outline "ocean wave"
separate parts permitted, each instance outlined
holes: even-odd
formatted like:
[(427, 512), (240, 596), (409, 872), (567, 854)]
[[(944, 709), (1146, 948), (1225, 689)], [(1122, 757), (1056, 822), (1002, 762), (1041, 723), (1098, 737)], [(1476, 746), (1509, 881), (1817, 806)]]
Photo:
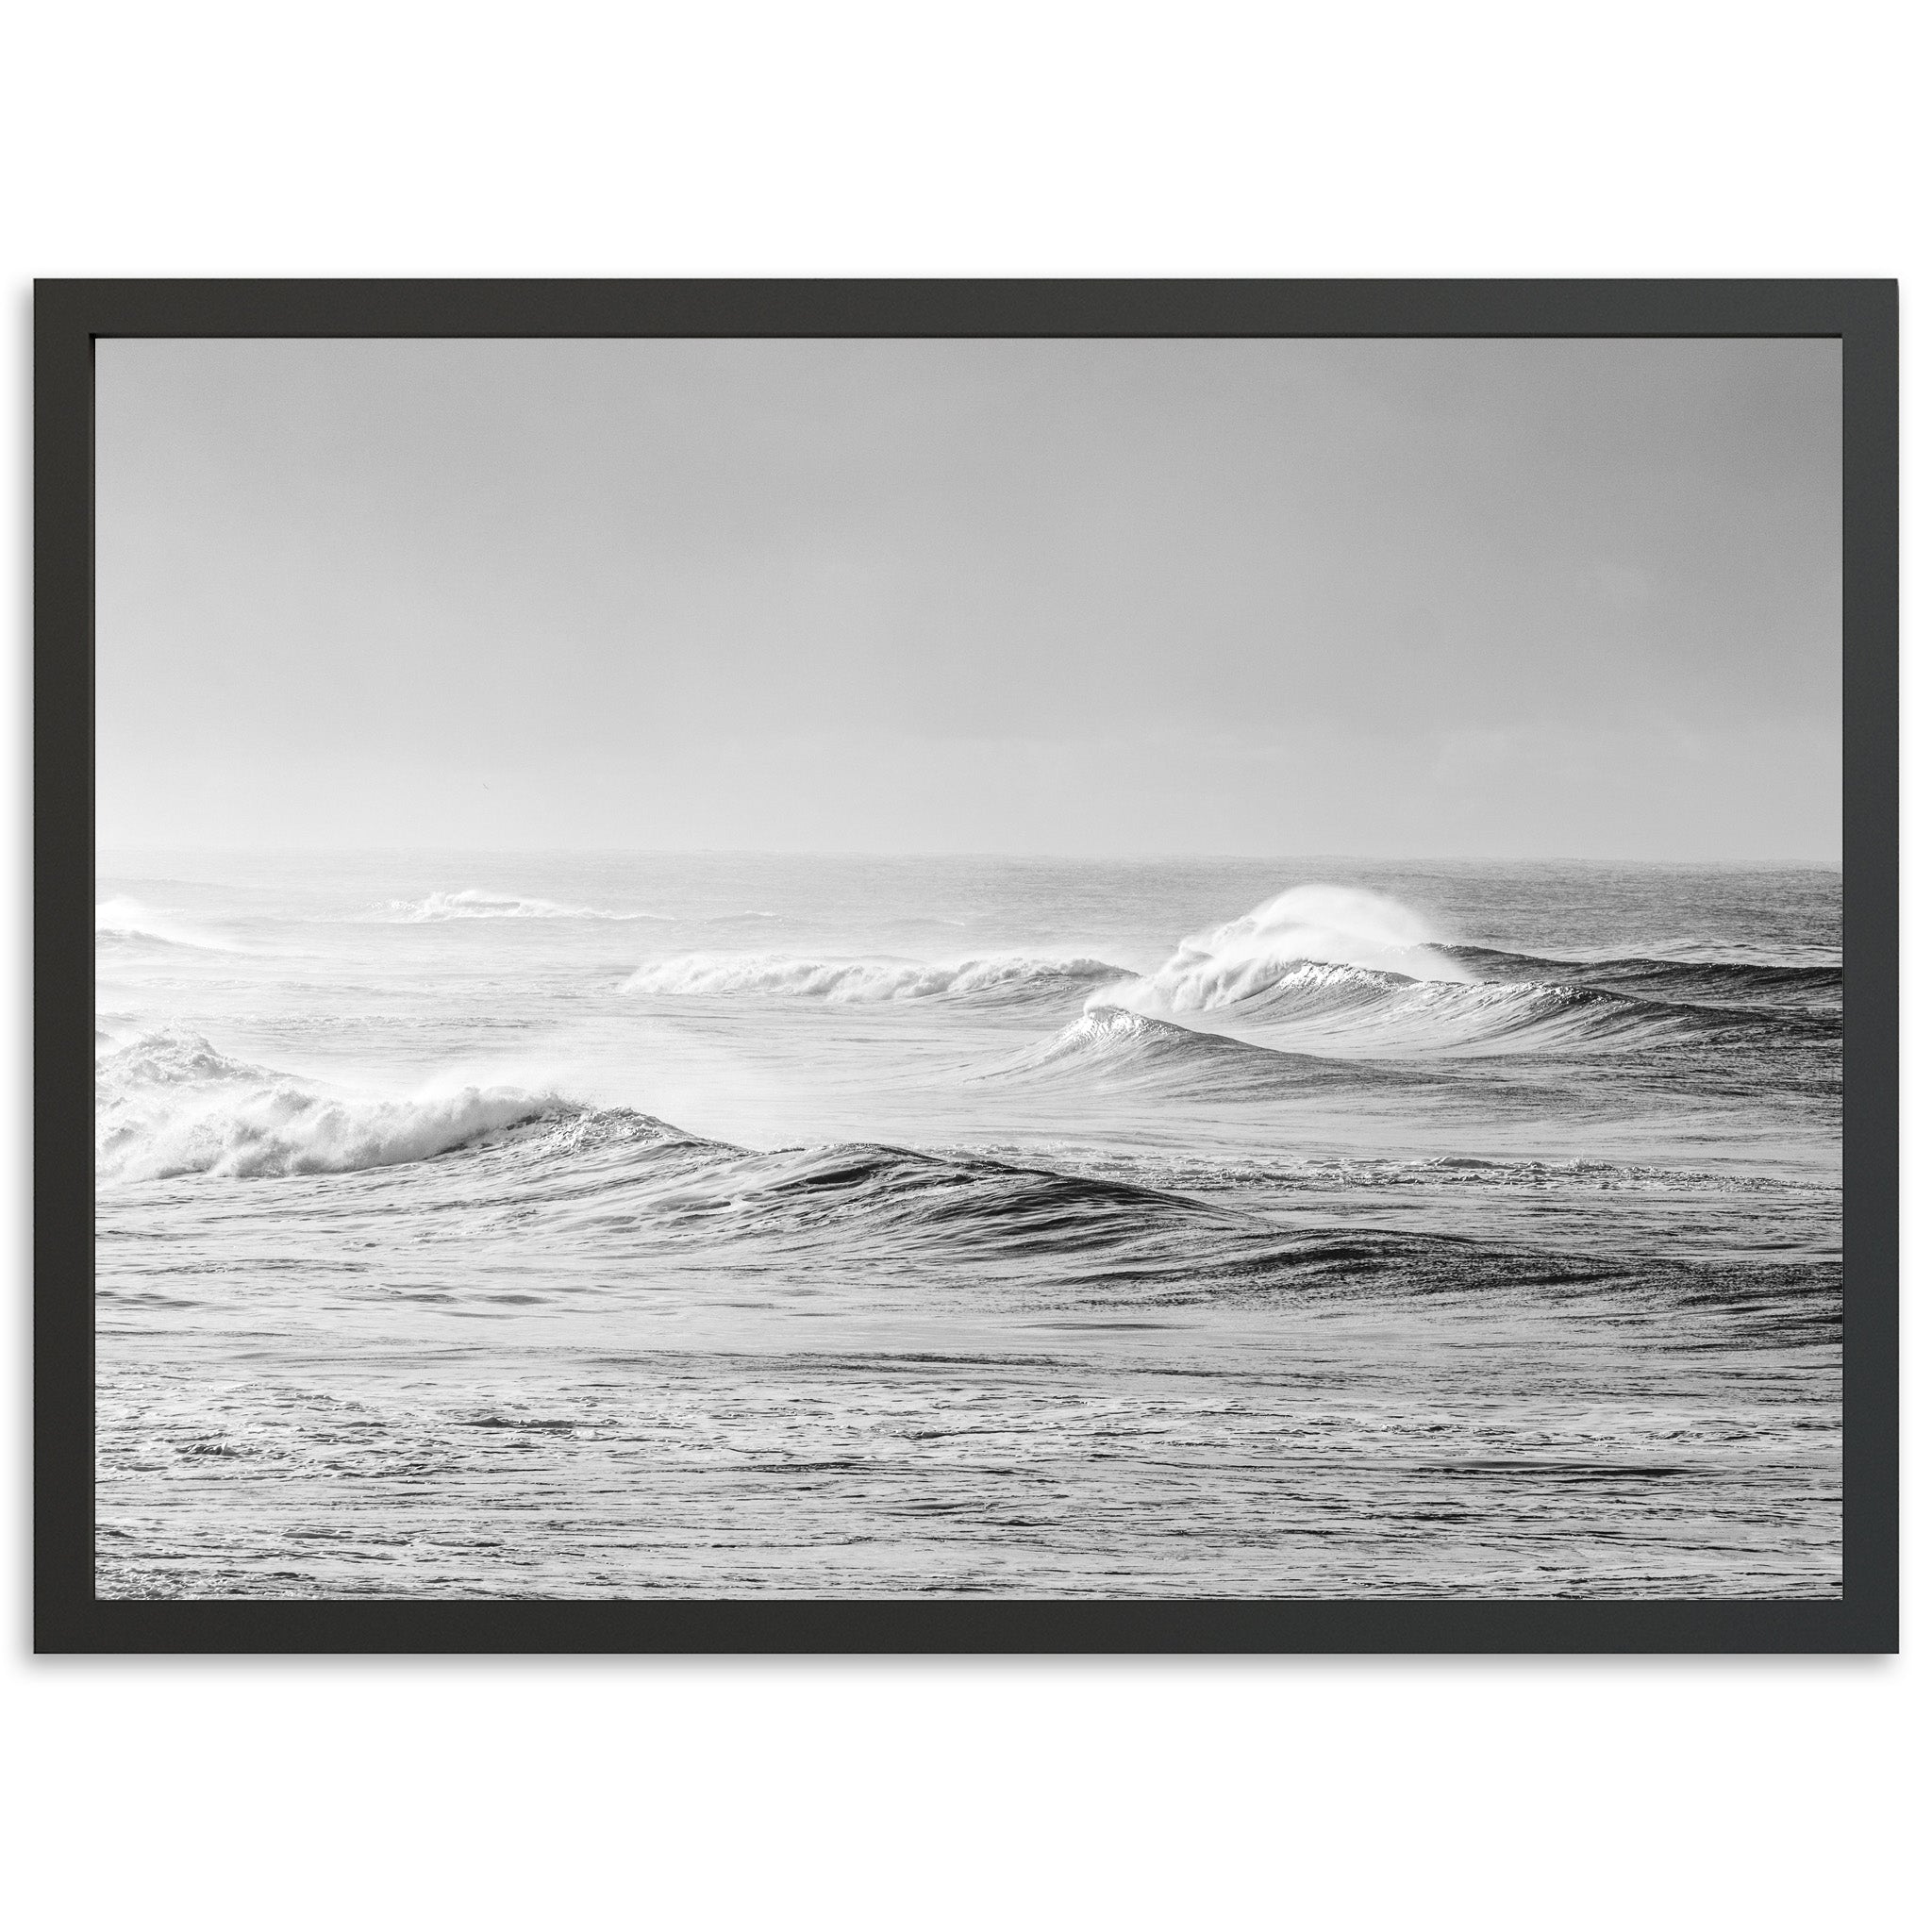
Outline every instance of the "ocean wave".
[(391, 901), (389, 909), (409, 923), (434, 923), (459, 920), (502, 919), (539, 920), (590, 920), (627, 923), (642, 921), (671, 923), (672, 915), (644, 911), (614, 911), (590, 907), (567, 905), (540, 898), (490, 893), (473, 888), (452, 892), (436, 891), (420, 901)]
[(1140, 981), (1130, 1003), (1143, 1009), (1187, 1012), (1238, 1006), (1276, 986), (1285, 975), (1309, 964), (1397, 974), (1407, 979), (1468, 980), (1473, 976), (1441, 946), (1432, 926), (1419, 914), (1386, 895), (1341, 887), (1311, 884), (1292, 888), (1221, 926), (1182, 940), (1168, 961)]
[(1647, 997), (1707, 1004), (1777, 1004), (1829, 1005), (1842, 997), (1841, 964), (1637, 956), (1575, 959), (1559, 959), (1472, 946), (1452, 946), (1444, 950), (1479, 978), (1592, 986), (1638, 993)]
[[(1580, 982), (1417, 980), (1389, 971), (1303, 962), (1257, 984), (1238, 999), (1218, 1000), (1207, 1008), (1225, 1023), (1272, 1031), (1308, 1053), (1401, 1057), (1614, 1051), (1703, 1043), (1784, 1032), (1821, 1036), (1830, 1031), (1828, 1021), (1806, 1014), (1740, 1008), (1711, 1008), (1649, 999)], [(1145, 979), (1090, 1000), (1091, 1008), (1111, 1000), (1136, 1012), (1159, 1011), (1175, 988)]]
[(1232, 922), (1185, 940), (1155, 972), (1090, 992), (1089, 1009), (1122, 1008), (1148, 1016), (1289, 1030), (1289, 1043), (1315, 1053), (1390, 1056), (1625, 1049), (1787, 1032), (1821, 1037), (1830, 1030), (1841, 991), (1841, 966), (1814, 947), (1802, 958), (1713, 957), (1707, 947), (1680, 957), (1637, 956), (1570, 961), (1447, 941), (1408, 908), (1378, 894), (1311, 884), (1291, 889)]
[(973, 1155), (942, 1155), (873, 1143), (846, 1143), (723, 1158), (699, 1186), (681, 1176), (677, 1202), (688, 1231), (703, 1218), (737, 1243), (828, 1233), (858, 1237), (855, 1253), (885, 1259), (894, 1241), (945, 1243), (988, 1257), (1024, 1258), (1108, 1249), (1116, 1253), (1157, 1243), (1178, 1225), (1246, 1231), (1254, 1223), (1240, 1212), (1145, 1186)]
[(1098, 959), (1001, 956), (936, 964), (891, 958), (807, 958), (770, 955), (690, 954), (642, 964), (625, 985), (628, 992), (681, 998), (774, 997), (854, 1004), (871, 1004), (948, 997), (1014, 1000), (1082, 996), (1100, 986), (1130, 980), (1127, 971)]
[[(339, 1241), (357, 1214), (418, 1216), (424, 1241), (512, 1236), (533, 1256), (592, 1255), (612, 1291), (648, 1291), (671, 1271), (692, 1285), (772, 1281), (901, 1292), (917, 1299), (996, 1296), (1007, 1310), (1153, 1308), (1256, 1298), (1405, 1300), (1450, 1294), (1507, 1301), (1585, 1293), (1667, 1300), (1674, 1307), (1743, 1310), (1767, 1335), (1809, 1340), (1836, 1314), (1837, 1274), (1819, 1262), (1724, 1271), (1705, 1261), (1588, 1257), (1514, 1241), (1357, 1225), (1288, 1225), (1252, 1201), (1222, 1199), (1208, 1172), (1113, 1171), (971, 1148), (925, 1151), (866, 1141), (756, 1151), (691, 1137), (652, 1117), (508, 1087), (475, 1087), (397, 1099), (347, 1094), (232, 1058), (195, 1035), (150, 1035), (100, 1064), (97, 1085), (99, 1174), (110, 1183), (179, 1176), (322, 1176), (288, 1205)], [(540, 1265), (518, 1303), (546, 1299)]]
[(127, 1183), (199, 1173), (230, 1178), (354, 1173), (428, 1160), (458, 1149), (487, 1145), (515, 1134), (545, 1136), (551, 1147), (570, 1152), (619, 1123), (626, 1132), (675, 1133), (645, 1115), (604, 1114), (558, 1096), (503, 1085), (465, 1086), (445, 1091), (398, 1097), (338, 1092), (316, 1081), (235, 1059), (198, 1036), (162, 1031), (96, 1058), (96, 1176), (103, 1182)]
[(1103, 1085), (1148, 1083), (1196, 1086), (1220, 1096), (1233, 1097), (1243, 1090), (1272, 1090), (1349, 1078), (1349, 1071), (1331, 1059), (1290, 1052), (1151, 1017), (1118, 1007), (1094, 1005), (1045, 1041), (991, 1069), (982, 1077), (995, 1079), (1090, 1079)]
[(241, 950), (231, 942), (215, 938), (131, 898), (120, 895), (95, 904), (95, 941), (97, 948), (125, 951), (163, 951), (230, 953)]
[[(1494, 1299), (1596, 1291), (1711, 1300), (1730, 1291), (1706, 1263), (1620, 1260), (1432, 1232), (1335, 1224), (1291, 1228), (1252, 1208), (1149, 1180), (968, 1149), (926, 1151), (863, 1142), (753, 1153), (715, 1146), (669, 1145), (612, 1177), (604, 1197), (567, 1205), (607, 1231), (621, 1222), (637, 1259), (673, 1256), (739, 1271), (809, 1269), (821, 1283), (853, 1270), (874, 1290), (900, 1270), (920, 1293), (933, 1292), (935, 1262), (957, 1287), (960, 1262), (974, 1269), (981, 1292), (1028, 1296), (1060, 1307), (1175, 1306), (1256, 1297), (1410, 1299), (1453, 1294)], [(1789, 1269), (1790, 1281), (1758, 1269), (1738, 1291), (1787, 1313), (1830, 1300), (1830, 1270)]]

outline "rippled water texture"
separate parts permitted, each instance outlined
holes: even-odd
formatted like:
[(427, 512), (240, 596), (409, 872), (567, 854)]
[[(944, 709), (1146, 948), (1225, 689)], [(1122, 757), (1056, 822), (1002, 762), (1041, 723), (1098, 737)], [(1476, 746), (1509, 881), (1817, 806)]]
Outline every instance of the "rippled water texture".
[(1840, 1590), (1840, 891), (1836, 871), (1237, 861), (1135, 864), (598, 856), (150, 858), (105, 856), (97, 892), (98, 1591), (112, 1596), (1165, 1595), (1834, 1596)]

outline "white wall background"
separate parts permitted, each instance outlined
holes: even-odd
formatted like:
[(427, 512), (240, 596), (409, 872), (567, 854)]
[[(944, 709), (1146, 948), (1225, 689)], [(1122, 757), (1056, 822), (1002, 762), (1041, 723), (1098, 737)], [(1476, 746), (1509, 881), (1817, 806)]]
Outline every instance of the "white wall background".
[[(222, 5), (98, 5), (15, 12), (0, 88), (6, 619), (4, 862), (22, 937), (12, 945), (0, 1156), (8, 1239), (0, 1708), (0, 1888), (22, 1926), (1189, 1924), (1577, 1927), (1904, 1925), (1924, 1909), (1928, 1665), (1913, 1529), (1925, 1491), (1924, 1429), (1907, 1422), (1907, 1660), (904, 1664), (35, 1662), (26, 1657), (25, 825), (29, 278), (36, 275), (1174, 274), (1178, 275), (1900, 275), (1905, 284), (1907, 732), (1926, 743), (1914, 619), (1926, 546), (1916, 481), (1927, 435), (1921, 369), (1932, 304), (1921, 24), (1906, 5), (1328, 6), (780, 6)], [(1924, 1074), (1925, 785), (1907, 776), (1907, 1047)], [(1925, 1388), (1924, 1217), (1910, 1216), (1906, 1255), (1907, 1407)], [(1923, 1081), (1907, 1101), (1907, 1190), (1923, 1172)]]

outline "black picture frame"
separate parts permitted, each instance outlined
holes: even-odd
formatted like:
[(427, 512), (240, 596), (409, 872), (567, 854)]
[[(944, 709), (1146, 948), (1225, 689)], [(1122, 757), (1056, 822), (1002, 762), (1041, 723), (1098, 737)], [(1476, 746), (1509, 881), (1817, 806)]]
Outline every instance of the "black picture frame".
[[(1898, 1093), (1897, 1051), (1898, 289), (1892, 280), (1533, 281), (608, 281), (60, 280), (36, 284), (34, 325), (35, 811), (34, 1646), (41, 1653), (1886, 1653), (1898, 1647)], [(94, 1598), (93, 1170), (89, 1103), (92, 1038), (94, 342), (113, 337), (1838, 337), (1843, 396), (1844, 1008), (1843, 1592), (1838, 1601), (1388, 1600), (1193, 1601), (129, 1601)]]

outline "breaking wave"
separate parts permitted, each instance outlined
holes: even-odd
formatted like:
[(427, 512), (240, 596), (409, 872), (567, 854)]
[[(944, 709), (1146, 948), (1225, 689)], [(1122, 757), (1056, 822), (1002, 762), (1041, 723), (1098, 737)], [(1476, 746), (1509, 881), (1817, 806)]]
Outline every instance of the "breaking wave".
[(1840, 976), (1838, 967), (1640, 958), (1567, 962), (1422, 939), (1423, 927), (1392, 902), (1328, 888), (1298, 888), (1228, 925), (1188, 941), (1154, 974), (1090, 992), (1090, 1014), (1120, 1009), (1152, 1018), (1212, 1016), (1218, 1024), (1278, 1032), (1291, 1045), (1313, 1054), (1388, 1057), (1616, 1050), (1716, 1041), (1776, 1029), (1821, 1036), (1829, 1032)]
[(233, 1059), (198, 1036), (162, 1031), (98, 1058), (96, 1064), (96, 1176), (100, 1181), (126, 1183), (191, 1174), (252, 1177), (348, 1173), (421, 1161), (523, 1131), (580, 1139), (589, 1126), (611, 1118), (637, 1131), (668, 1135), (674, 1131), (643, 1115), (606, 1115), (558, 1096), (502, 1085), (472, 1086), (402, 1098), (338, 1092), (313, 1080)]
[(1400, 1056), (1468, 1053), (1544, 1053), (1625, 1050), (1714, 1041), (1777, 1029), (1817, 1030), (1820, 1023), (1751, 1009), (1705, 1008), (1645, 999), (1585, 984), (1507, 980), (1475, 984), (1413, 980), (1392, 974), (1310, 964), (1294, 969), (1250, 997), (1228, 1018), (1277, 1030), (1312, 1052)]
[(1124, 969), (1097, 959), (1004, 956), (937, 964), (889, 958), (816, 959), (769, 955), (691, 954), (643, 964), (626, 981), (625, 991), (659, 996), (706, 998), (758, 996), (868, 1004), (943, 997), (965, 997), (1018, 1000), (1081, 997), (1099, 987), (1127, 982), (1133, 976)]
[(1412, 910), (1376, 893), (1311, 884), (1292, 889), (1224, 925), (1182, 941), (1165, 964), (1130, 983), (1096, 988), (1088, 996), (1089, 1010), (1122, 1008), (1151, 1017), (1212, 1016), (1218, 1024), (1285, 1029), (1291, 1043), (1313, 1053), (1390, 1056), (1623, 1049), (1763, 1034), (1768, 1027), (1821, 1036), (1830, 1030), (1841, 991), (1841, 968), (1824, 959), (1791, 963), (1736, 958), (1625, 958), (1570, 961), (1448, 942)]
[(1194, 1012), (1238, 1005), (1274, 987), (1292, 969), (1311, 963), (1397, 973), (1410, 979), (1467, 980), (1473, 976), (1441, 945), (1429, 923), (1399, 902), (1373, 892), (1323, 884), (1291, 888), (1234, 921), (1181, 941), (1170, 959), (1137, 985), (1130, 1003), (1144, 1008)]

